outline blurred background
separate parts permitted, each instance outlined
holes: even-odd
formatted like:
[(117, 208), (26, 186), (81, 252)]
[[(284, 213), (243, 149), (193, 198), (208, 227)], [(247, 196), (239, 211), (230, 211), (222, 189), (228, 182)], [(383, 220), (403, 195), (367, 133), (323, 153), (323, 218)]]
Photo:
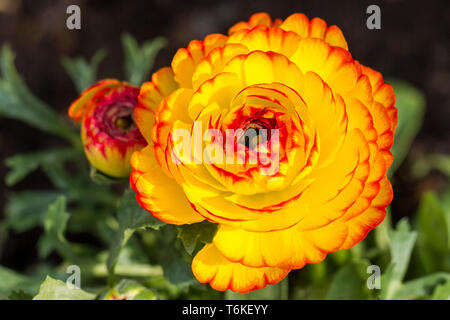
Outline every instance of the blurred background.
[[(60, 62), (63, 56), (82, 56), (90, 59), (98, 49), (105, 48), (108, 56), (99, 64), (98, 77), (124, 78), (122, 68), (123, 54), (120, 37), (124, 31), (134, 36), (139, 43), (163, 35), (169, 43), (157, 56), (154, 69), (170, 64), (171, 58), (179, 47), (185, 47), (191, 39), (201, 39), (209, 33), (226, 33), (228, 28), (236, 22), (248, 19), (252, 13), (263, 11), (270, 13), (273, 18), (285, 18), (295, 12), (304, 12), (310, 19), (316, 16), (322, 18), (330, 25), (334, 24), (340, 27), (346, 38), (353, 58), (381, 72), (385, 78), (393, 78), (406, 81), (421, 91), (426, 99), (426, 109), (422, 126), (405, 159), (393, 176), (394, 198), (391, 208), (393, 221), (413, 215), (424, 192), (430, 190), (440, 193), (448, 187), (448, 176), (432, 166), (417, 166), (419, 162), (431, 154), (449, 155), (450, 151), (450, 67), (450, 6), (448, 1), (422, 1), (400, 0), (372, 1), (317, 1), (245, 0), (236, 1), (214, 0), (183, 1), (176, 0), (131, 1), (107, 0), (39, 0), (0, 0), (0, 44), (9, 43), (16, 54), (15, 65), (33, 93), (53, 107), (62, 117), (66, 117), (67, 107), (79, 94)], [(62, 140), (32, 128), (18, 121), (0, 118), (0, 181), (4, 180), (7, 169), (3, 160), (15, 154), (34, 151), (48, 147), (64, 145)], [(24, 232), (12, 231), (6, 239), (0, 236), (0, 265), (19, 271), (25, 271), (38, 257), (36, 243), (43, 231), (40, 226)], [(26, 179), (10, 188), (0, 183), (0, 220), (4, 219), (3, 209), (10, 193), (31, 189), (35, 190), (51, 188), (51, 183), (41, 170), (37, 170)], [(381, 30), (367, 30), (366, 25), (366, 7), (372, 3), (381, 7)], [(81, 7), (81, 30), (67, 30), (66, 25), (66, 9), (71, 3)], [(76, 240), (90, 242), (89, 234), (87, 238)]]

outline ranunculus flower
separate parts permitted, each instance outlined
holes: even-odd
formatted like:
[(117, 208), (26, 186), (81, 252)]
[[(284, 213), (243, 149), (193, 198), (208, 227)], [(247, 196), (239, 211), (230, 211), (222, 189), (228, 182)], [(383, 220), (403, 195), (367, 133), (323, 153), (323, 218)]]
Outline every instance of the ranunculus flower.
[(86, 156), (93, 167), (110, 176), (118, 178), (128, 176), (130, 172), (130, 159), (133, 152), (142, 148), (147, 145), (134, 121), (134, 110), (137, 104), (137, 99), (139, 92), (139, 88), (114, 79), (107, 79), (99, 82), (86, 89), (71, 105), (69, 109), (69, 116), (77, 122), (81, 122), (81, 135)]
[[(283, 21), (273, 20), (264, 12), (252, 16), (248, 22), (241, 22), (230, 28), (229, 35), (211, 34), (202, 41), (191, 41), (187, 48), (178, 49), (171, 65), (154, 73), (151, 81), (141, 87), (135, 119), (149, 146), (133, 154), (131, 182), (140, 204), (156, 217), (170, 224), (191, 224), (205, 219), (220, 224), (212, 243), (204, 246), (193, 259), (192, 270), (198, 281), (210, 283), (214, 289), (246, 292), (279, 282), (291, 270), (322, 261), (328, 253), (354, 246), (384, 219), (386, 206), (392, 201), (392, 190), (386, 173), (393, 160), (390, 150), (397, 122), (394, 93), (391, 86), (384, 83), (380, 73), (362, 65), (352, 58), (341, 30), (317, 18), (310, 20), (303, 14), (294, 14)], [(231, 156), (239, 159), (268, 149), (269, 163), (278, 160), (274, 170), (265, 170), (268, 162), (230, 162), (210, 161), (211, 157), (224, 158), (229, 145), (242, 148)], [(228, 130), (257, 131), (252, 141), (238, 138), (230, 143), (217, 136), (209, 140), (206, 133), (211, 128), (222, 134)], [(180, 129), (193, 133), (193, 150), (179, 149)], [(223, 146), (224, 152), (216, 148), (214, 153), (202, 152), (209, 146)], [(275, 139), (268, 133), (276, 130), (278, 146), (272, 150)], [(196, 133), (200, 133), (200, 153)]]

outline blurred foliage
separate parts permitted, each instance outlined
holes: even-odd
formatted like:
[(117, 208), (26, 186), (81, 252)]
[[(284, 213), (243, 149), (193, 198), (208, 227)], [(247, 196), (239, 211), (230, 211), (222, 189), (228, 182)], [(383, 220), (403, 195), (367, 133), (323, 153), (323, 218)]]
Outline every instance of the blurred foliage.
[(125, 56), (125, 72), (126, 80), (130, 83), (138, 86), (148, 79), (148, 75), (153, 66), (154, 61), (157, 54), (167, 43), (166, 39), (159, 37), (149, 41), (145, 41), (140, 47), (136, 40), (129, 34), (126, 33), (122, 35), (122, 44)]
[(393, 86), (396, 98), (396, 106), (398, 110), (398, 123), (395, 134), (393, 147), (391, 149), (394, 159), (394, 160), (389, 170), (390, 177), (403, 161), (408, 153), (411, 145), (422, 124), (425, 111), (425, 100), (424, 96), (421, 92), (404, 81), (392, 79), (385, 80)]
[(6, 117), (25, 122), (30, 125), (38, 129), (64, 138), (75, 144), (79, 144), (79, 139), (78, 134), (69, 128), (66, 124), (62, 122), (59, 116), (54, 110), (31, 93), (22, 78), (21, 78), (14, 65), (14, 54), (8, 45), (4, 45), (1, 51), (0, 60), (1, 73), (0, 82), (0, 116)]
[(285, 300), (289, 298), (289, 289), (288, 280), (287, 278), (274, 285), (269, 285), (260, 290), (256, 290), (248, 293), (241, 293), (235, 292), (228, 290), (225, 294), (225, 299), (230, 300), (264, 300), (277, 299), (281, 299)]
[(449, 234), (450, 230), (448, 225), (450, 212), (445, 212), (436, 194), (428, 192), (423, 195), (416, 217), (416, 227), (418, 234), (418, 252), (423, 266), (426, 273), (436, 272), (442, 270), (450, 270), (450, 241)]
[(113, 276), (115, 267), (121, 250), (135, 231), (141, 228), (152, 228), (157, 230), (165, 224), (151, 215), (142, 208), (138, 204), (134, 197), (135, 194), (133, 190), (129, 189), (124, 192), (124, 193), (120, 201), (117, 212), (118, 230), (117, 230), (115, 239), (112, 243), (109, 256), (107, 262), (107, 266), (111, 277)]
[(95, 83), (97, 79), (97, 70), (100, 63), (106, 56), (107, 54), (104, 49), (101, 49), (95, 53), (90, 62), (87, 61), (82, 57), (73, 58), (65, 57), (62, 58), (62, 63), (66, 71), (72, 80), (78, 92), (80, 93), (87, 88)]
[(153, 291), (147, 288), (136, 281), (132, 280), (123, 279), (113, 288), (106, 293), (103, 298), (105, 300), (155, 300), (156, 296)]
[(389, 231), (390, 247), (390, 252), (391, 260), (381, 278), (381, 299), (392, 299), (402, 285), (402, 280), (404, 279), (409, 263), (411, 255), (417, 236), (416, 232), (410, 230), (409, 222), (405, 219), (402, 219), (397, 225), (397, 229)]
[[(450, 292), (450, 189), (440, 194), (430, 192), (424, 193), (411, 223), (404, 218), (393, 227), (389, 212), (384, 222), (362, 242), (350, 249), (332, 253), (324, 261), (290, 273), (289, 277), (277, 284), (249, 293), (218, 292), (194, 279), (190, 265), (193, 257), (203, 244), (212, 241), (218, 225), (206, 222), (180, 226), (167, 225), (152, 216), (137, 204), (134, 191), (127, 186), (127, 181), (112, 179), (89, 167), (84, 157), (77, 130), (67, 125), (65, 121), (48, 106), (29, 91), (14, 66), (14, 55), (8, 46), (3, 46), (0, 58), (1, 71), (0, 86), (0, 116), (22, 121), (36, 128), (60, 137), (69, 142), (66, 147), (16, 155), (4, 160), (10, 170), (5, 179), (6, 186), (13, 186), (38, 169), (44, 172), (53, 184), (52, 190), (28, 190), (9, 194), (5, 209), (6, 217), (0, 227), (6, 233), (12, 231), (20, 233), (35, 228), (43, 231), (38, 243), (39, 260), (22, 274), (0, 266), (0, 299), (281, 299), (449, 299)], [(391, 176), (409, 154), (410, 147), (421, 125), (425, 108), (425, 100), (420, 91), (399, 80), (391, 80), (396, 94), (399, 122), (392, 151), (395, 160), (390, 172)], [(155, 56), (166, 43), (162, 37), (140, 44), (130, 35), (124, 34), (122, 38), (125, 80), (138, 86), (148, 78)], [(79, 92), (97, 81), (97, 68), (107, 53), (100, 49), (89, 62), (83, 58), (63, 58), (62, 63)], [(448, 177), (450, 171), (448, 155), (426, 155), (415, 161), (412, 169), (416, 176), (425, 175), (432, 170), (438, 170)], [(71, 288), (65, 282), (69, 276), (65, 271), (71, 265), (80, 266), (83, 290)], [(369, 290), (368, 281), (373, 274), (374, 266), (379, 266), (381, 271), (380, 286)], [(73, 240), (88, 234), (93, 240), (86, 243)], [(59, 257), (59, 263), (47, 258), (51, 255)]]

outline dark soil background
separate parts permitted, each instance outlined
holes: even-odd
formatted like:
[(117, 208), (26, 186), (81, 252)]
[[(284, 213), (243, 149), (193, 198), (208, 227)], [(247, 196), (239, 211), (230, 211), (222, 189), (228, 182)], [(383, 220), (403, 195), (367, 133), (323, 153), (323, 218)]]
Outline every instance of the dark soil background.
[[(214, 0), (183, 1), (179, 0), (130, 1), (110, 0), (0, 0), (0, 44), (10, 43), (16, 53), (16, 65), (31, 89), (37, 96), (51, 105), (65, 117), (68, 106), (78, 95), (60, 62), (61, 56), (84, 56), (90, 58), (99, 48), (106, 48), (109, 54), (100, 66), (99, 77), (123, 77), (122, 66), (123, 56), (120, 39), (121, 32), (127, 31), (136, 37), (139, 42), (161, 35), (169, 39), (169, 45), (157, 57), (155, 69), (169, 64), (177, 48), (186, 46), (189, 40), (202, 39), (205, 35), (215, 32), (226, 33), (229, 27), (240, 20), (247, 20), (253, 12), (265, 11), (278, 18), (285, 18), (293, 12), (303, 12), (310, 18), (317, 16), (323, 18), (329, 25), (336, 24), (341, 28), (349, 44), (350, 50), (355, 59), (382, 72), (385, 77), (393, 77), (405, 80), (424, 92), (428, 104), (423, 127), (413, 145), (413, 151), (421, 153), (450, 153), (450, 93), (448, 89), (450, 81), (449, 55), (450, 35), (450, 1), (421, 1), (396, 0), (376, 1), (320, 1), (244, 0), (236, 1)], [(412, 157), (408, 157), (395, 175), (392, 209), (394, 220), (414, 214), (421, 194), (427, 189), (441, 190), (448, 184), (447, 180), (436, 171), (419, 180), (412, 177), (411, 172)], [(0, 181), (3, 181), (7, 169), (2, 161), (6, 158), (17, 153), (34, 151), (63, 143), (59, 140), (13, 120), (0, 119)], [(0, 243), (0, 264), (16, 270), (23, 270), (36, 259), (35, 244), (42, 230), (34, 230), (20, 234), (10, 234), (6, 243)], [(0, 193), (0, 207), (2, 209), (9, 192), (27, 189), (50, 188), (50, 183), (42, 172), (38, 171), (12, 189), (7, 189), (1, 182)], [(381, 9), (382, 30), (367, 30), (366, 25), (366, 7), (371, 4), (378, 4)], [(81, 30), (67, 30), (66, 25), (66, 7), (75, 3), (81, 7)], [(0, 220), (4, 214), (0, 208)]]

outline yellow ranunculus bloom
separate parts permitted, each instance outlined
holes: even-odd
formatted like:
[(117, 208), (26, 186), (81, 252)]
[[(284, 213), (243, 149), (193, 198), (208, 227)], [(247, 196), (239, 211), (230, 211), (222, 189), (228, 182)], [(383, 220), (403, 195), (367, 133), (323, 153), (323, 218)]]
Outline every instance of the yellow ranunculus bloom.
[[(310, 20), (303, 14), (293, 14), (284, 21), (271, 19), (265, 12), (252, 15), (249, 22), (241, 22), (229, 29), (229, 35), (211, 34), (202, 41), (191, 41), (187, 48), (178, 49), (170, 67), (163, 68), (153, 74), (152, 80), (141, 87), (138, 105), (135, 110), (136, 123), (149, 145), (131, 156), (131, 182), (140, 204), (156, 217), (170, 224), (189, 224), (207, 219), (220, 225), (212, 243), (207, 245), (194, 257), (192, 269), (199, 282), (208, 282), (214, 289), (246, 292), (279, 282), (291, 270), (322, 261), (328, 253), (354, 246), (384, 219), (386, 206), (392, 201), (392, 190), (386, 173), (393, 160), (390, 151), (397, 122), (394, 93), (391, 86), (384, 83), (381, 74), (353, 60), (341, 30), (317, 18)], [(210, 128), (222, 133), (231, 129), (246, 132), (250, 129), (257, 130), (256, 140), (232, 140), (232, 147), (240, 146), (242, 152), (231, 156), (244, 157), (244, 162), (209, 162), (194, 148), (178, 153), (175, 133), (184, 130), (195, 134), (199, 120), (203, 126), (200, 130), (201, 147), (218, 146), (221, 139), (207, 140), (204, 135)], [(278, 147), (268, 153), (277, 157), (277, 170), (264, 172), (265, 164), (260, 161), (251, 164), (246, 157), (261, 151), (262, 142), (274, 143), (274, 136), (259, 134), (264, 130), (277, 130)], [(219, 159), (226, 156), (215, 149)]]

